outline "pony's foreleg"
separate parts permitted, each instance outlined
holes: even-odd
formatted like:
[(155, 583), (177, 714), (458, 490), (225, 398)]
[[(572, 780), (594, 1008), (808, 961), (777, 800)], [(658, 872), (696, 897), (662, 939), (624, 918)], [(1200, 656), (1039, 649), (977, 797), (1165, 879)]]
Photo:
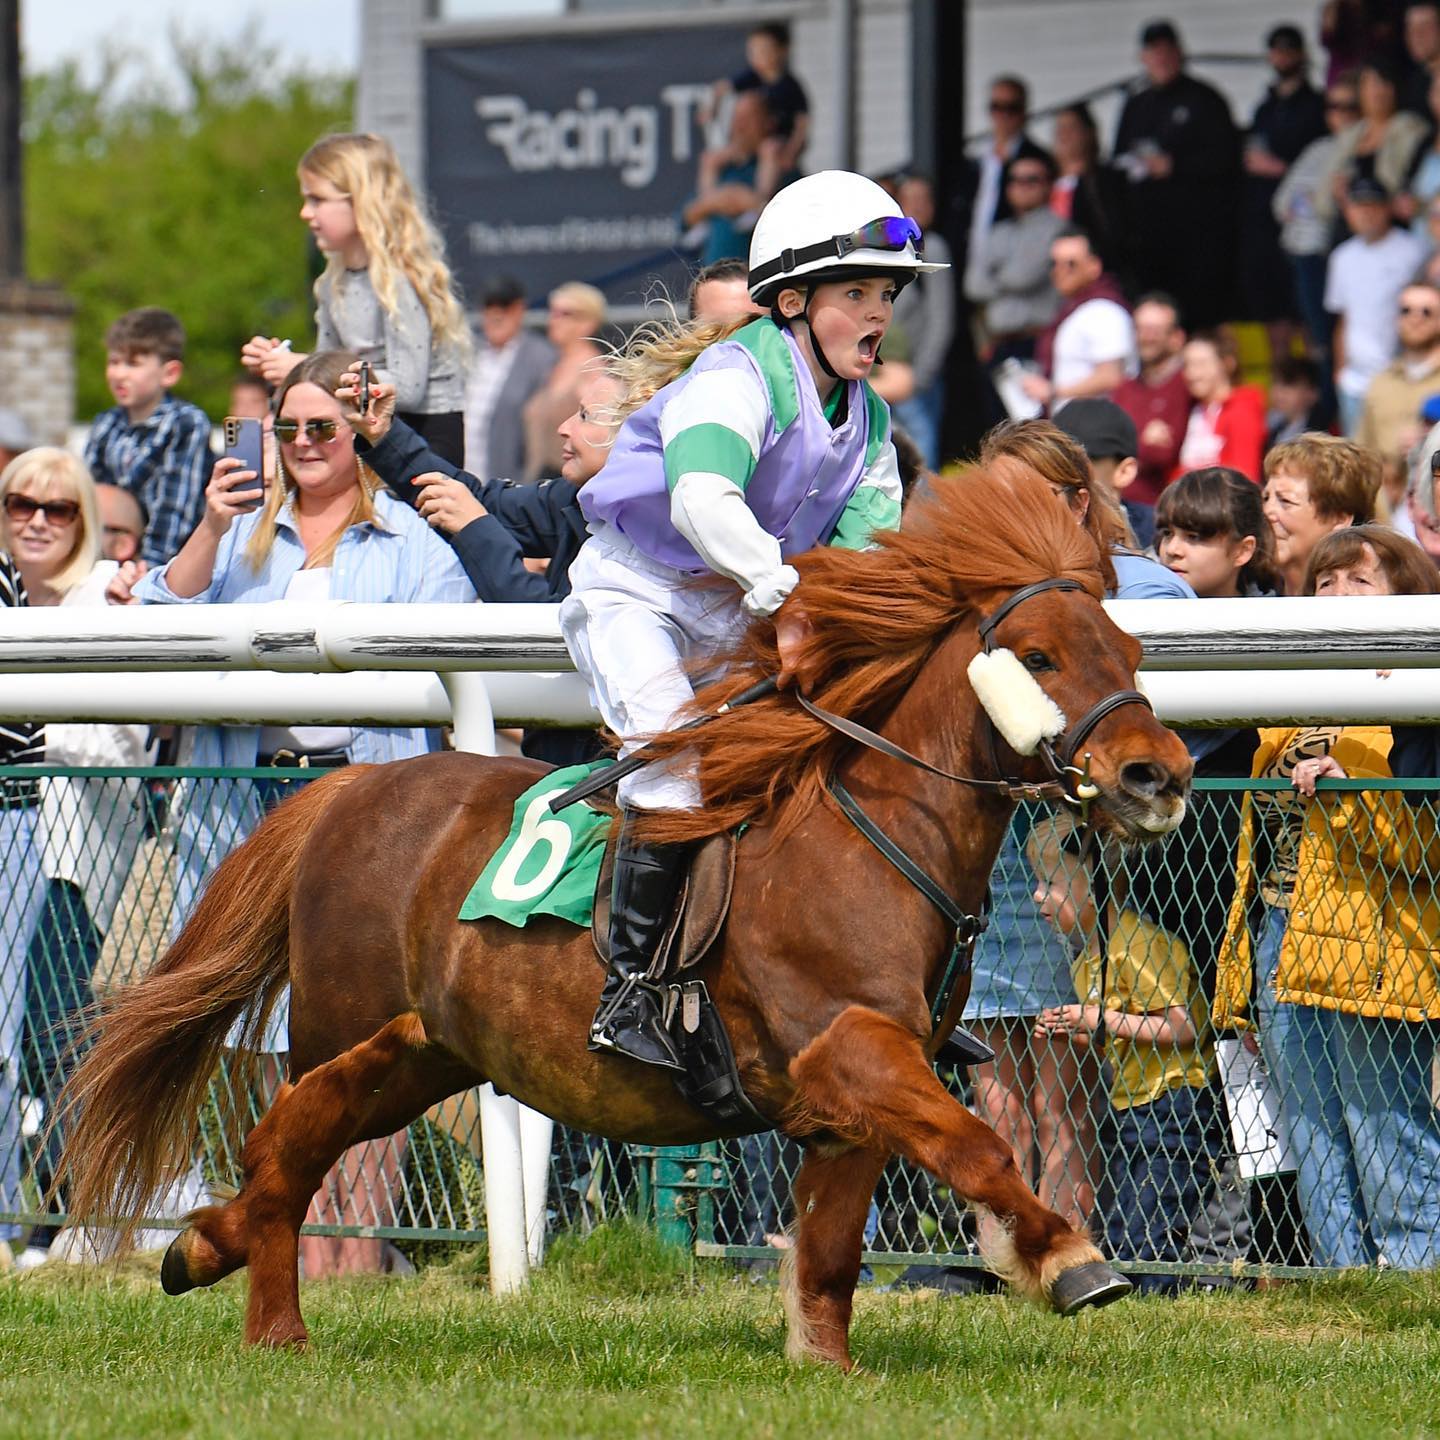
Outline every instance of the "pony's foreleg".
[(308, 1339), (298, 1304), (298, 1236), (311, 1199), (340, 1153), (360, 1134), (394, 1068), (426, 1040), (419, 1018), (408, 1014), (391, 1021), (375, 1035), (312, 1070), (293, 1085), (282, 1086), (266, 1115), (247, 1138), (242, 1157), (245, 1184), (229, 1204), (199, 1210), (167, 1252), (162, 1268), (162, 1285), (171, 1294), (213, 1283), (244, 1264), (251, 1268), (245, 1330), (247, 1344), (301, 1345)]
[(792, 1111), (797, 1121), (825, 1129), (853, 1143), (894, 1151), (929, 1171), (971, 1204), (989, 1210), (1000, 1222), (1001, 1239), (987, 1248), (986, 1259), (996, 1271), (1033, 1300), (1048, 1302), (1064, 1313), (1121, 1297), (1131, 1287), (1106, 1265), (1099, 1251), (1066, 1220), (1041, 1205), (1024, 1183), (1008, 1145), (946, 1092), (935, 1076), (914, 1034), (892, 1019), (868, 1009), (852, 1005), (790, 1063), (790, 1072), (798, 1090)]
[(787, 1354), (793, 1359), (815, 1359), (834, 1363), (847, 1371), (851, 1367), (848, 1338), (854, 1292), (861, 1264), (863, 1229), (874, 1189), (889, 1153), (875, 1148), (848, 1148), (835, 1154), (812, 1146), (807, 1152), (794, 1184), (795, 1223), (793, 1248), (782, 1259), (781, 1290), (788, 1322)]

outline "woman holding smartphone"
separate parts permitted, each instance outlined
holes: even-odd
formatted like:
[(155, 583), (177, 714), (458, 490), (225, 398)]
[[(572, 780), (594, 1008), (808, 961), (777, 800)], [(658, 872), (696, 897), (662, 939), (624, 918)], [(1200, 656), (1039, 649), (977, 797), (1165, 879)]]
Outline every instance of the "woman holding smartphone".
[[(359, 363), (351, 353), (328, 351), (308, 356), (286, 376), (276, 396), (277, 480), (262, 492), (259, 476), (236, 457), (219, 459), (207, 488), (205, 517), (177, 556), (136, 585), (135, 599), (150, 604), (275, 602), (311, 608), (332, 601), (435, 603), (475, 600), (475, 592), (453, 552), (408, 506), (390, 497), (355, 452), (354, 437), (333, 394), (342, 375)], [(196, 728), (189, 763), (199, 766), (298, 766), (320, 771), (353, 763), (401, 759), (439, 748), (438, 731), (400, 727), (201, 727)], [(180, 915), (187, 913), (205, 876), (298, 781), (278, 777), (254, 782), (197, 778), (179, 808), (176, 897)], [(376, 1141), (348, 1152), (339, 1164), (354, 1210), (371, 1197), (360, 1213), (348, 1213), (333, 1197), (314, 1217), (326, 1223), (386, 1225), (395, 1217), (372, 1205), (388, 1193), (398, 1167), (399, 1147)], [(307, 1275), (381, 1269), (383, 1242), (376, 1240), (321, 1241), (309, 1236), (303, 1243)], [(288, 1047), (288, 1013), (282, 1004), (263, 1039), (262, 1050), (276, 1056)]]

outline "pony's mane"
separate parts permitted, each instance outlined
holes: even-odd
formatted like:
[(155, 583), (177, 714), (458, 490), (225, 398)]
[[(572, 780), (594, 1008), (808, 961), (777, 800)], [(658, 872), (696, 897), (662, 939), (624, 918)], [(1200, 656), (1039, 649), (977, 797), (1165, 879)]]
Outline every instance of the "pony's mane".
[[(1103, 595), (1102, 564), (1094, 542), (1036, 472), (1019, 461), (1002, 457), (990, 464), (929, 481), (929, 494), (908, 506), (902, 530), (879, 535), (876, 548), (864, 551), (822, 547), (793, 559), (801, 578), (797, 593), (814, 631), (805, 658), (817, 678), (809, 693), (821, 707), (870, 725), (881, 723), (943, 638), (989, 596), (1056, 575), (1076, 580), (1097, 600)], [(692, 757), (697, 761), (705, 803), (702, 810), (655, 812), (644, 828), (655, 842), (692, 840), (734, 829), (743, 823), (774, 823), (783, 835), (813, 806), (847, 741), (799, 708), (791, 696), (780, 694), (738, 708), (685, 735), (672, 730), (654, 741), (657, 759)], [(688, 714), (709, 714), (748, 686), (780, 669), (773, 622), (755, 620), (725, 662), (724, 678), (700, 690)]]

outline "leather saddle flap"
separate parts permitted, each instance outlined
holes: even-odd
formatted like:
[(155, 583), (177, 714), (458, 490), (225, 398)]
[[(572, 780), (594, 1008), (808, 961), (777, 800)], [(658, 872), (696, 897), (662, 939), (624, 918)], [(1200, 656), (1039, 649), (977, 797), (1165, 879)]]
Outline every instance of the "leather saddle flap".
[[(716, 940), (728, 914), (733, 886), (737, 837), (728, 833), (709, 837), (695, 848), (679, 899), (676, 917), (667, 931), (649, 973), (651, 978), (682, 973), (698, 965)], [(608, 964), (614, 847), (612, 842), (607, 848), (597, 881), (592, 926), (593, 945), (602, 964)]]

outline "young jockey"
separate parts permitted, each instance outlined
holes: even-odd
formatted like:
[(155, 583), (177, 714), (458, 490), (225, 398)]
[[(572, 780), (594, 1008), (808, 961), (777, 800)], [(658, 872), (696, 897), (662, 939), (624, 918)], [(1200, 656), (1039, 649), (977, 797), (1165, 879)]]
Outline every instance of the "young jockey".
[[(627, 415), (606, 465), (580, 494), (591, 535), (571, 568), (572, 593), (561, 606), (561, 631), (607, 725), (623, 740), (622, 753), (671, 726), (694, 692), (686, 668), (724, 651), (751, 618), (775, 615), (799, 581), (786, 558), (825, 542), (855, 547), (899, 521), (901, 490), (887, 407), (866, 383), (891, 320), (894, 297), (918, 272), (946, 268), (921, 261), (921, 232), (878, 185), (859, 175), (829, 170), (795, 181), (768, 203), (755, 226), (750, 253), (750, 294), (769, 314), (744, 325), (705, 323), (649, 331), (617, 365), (628, 384)], [(661, 994), (645, 977), (673, 909), (686, 848), (636, 842), (632, 824), (636, 810), (698, 807), (703, 801), (693, 772), (650, 765), (622, 779), (611, 919), (611, 966), (591, 1032), (590, 1048), (617, 1050), (649, 1064), (682, 1069), (661, 1017)], [(777, 622), (784, 684), (792, 678), (806, 623), (793, 604)], [(693, 584), (707, 573), (727, 578), (738, 590)]]

